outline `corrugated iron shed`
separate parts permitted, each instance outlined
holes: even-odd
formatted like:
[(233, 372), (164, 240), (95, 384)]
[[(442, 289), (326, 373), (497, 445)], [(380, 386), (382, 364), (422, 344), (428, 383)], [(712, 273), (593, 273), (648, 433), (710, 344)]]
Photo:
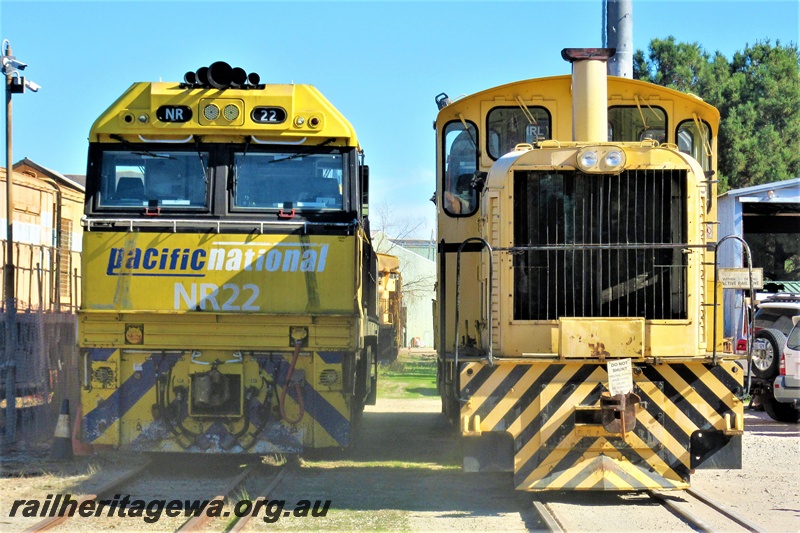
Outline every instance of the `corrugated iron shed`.
[[(719, 239), (728, 235), (736, 235), (743, 238), (751, 249), (754, 267), (764, 269), (765, 282), (774, 282), (775, 286), (782, 286), (779, 292), (800, 293), (800, 177), (788, 180), (731, 190), (718, 197)], [(725, 290), (724, 300), (725, 336), (740, 336), (743, 320), (743, 295), (741, 290)], [(734, 239), (728, 239), (719, 250), (718, 265), (724, 267), (746, 267), (742, 245)], [(763, 294), (757, 295), (757, 299), (763, 299)]]

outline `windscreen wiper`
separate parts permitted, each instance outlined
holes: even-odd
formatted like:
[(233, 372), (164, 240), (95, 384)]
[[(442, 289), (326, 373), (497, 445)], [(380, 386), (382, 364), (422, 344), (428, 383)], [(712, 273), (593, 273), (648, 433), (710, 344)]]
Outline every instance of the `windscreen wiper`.
[(121, 136), (117, 134), (110, 134), (109, 137), (122, 143), (126, 148), (130, 150), (133, 155), (139, 155), (151, 157), (155, 158), (168, 159), (176, 159), (175, 157), (167, 154), (159, 154), (145, 150), (141, 150), (135, 145), (126, 140)]
[(202, 172), (203, 172), (204, 181), (207, 185), (209, 180), (208, 175), (207, 166), (203, 158), (201, 147), (201, 142), (198, 136), (193, 136), (194, 138), (197, 154), (200, 160)]
[(317, 145), (308, 146), (304, 146), (298, 149), (304, 151), (279, 159), (274, 159), (266, 162), (269, 164), (291, 160), (303, 157), (312, 153), (313, 149), (326, 146), (333, 142), (336, 138), (330, 138)]

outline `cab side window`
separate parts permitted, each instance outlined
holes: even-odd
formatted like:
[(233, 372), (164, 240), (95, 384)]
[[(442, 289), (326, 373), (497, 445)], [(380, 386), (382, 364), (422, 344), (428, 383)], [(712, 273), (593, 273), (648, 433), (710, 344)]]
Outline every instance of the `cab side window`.
[(661, 107), (648, 106), (611, 106), (608, 111), (609, 133), (609, 142), (638, 142), (649, 139), (662, 143), (668, 142), (666, 135), (666, 113)]
[(465, 216), (473, 214), (478, 208), (477, 193), (471, 184), (477, 169), (478, 157), (478, 132), (476, 126), (470, 122), (455, 121), (447, 124), (444, 129), (444, 163), (443, 204), (445, 212), (452, 216)]
[(697, 160), (705, 171), (711, 170), (711, 147), (710, 149), (711, 138), (710, 127), (705, 122), (700, 122), (701, 129), (695, 121), (691, 120), (679, 123), (676, 134), (677, 143), (680, 151), (690, 155)]
[(524, 109), (518, 106), (516, 107), (495, 107), (487, 114), (488, 138), (488, 155), (495, 160), (512, 151), (519, 144), (533, 144), (551, 138), (550, 115), (546, 108), (535, 106), (529, 106)]

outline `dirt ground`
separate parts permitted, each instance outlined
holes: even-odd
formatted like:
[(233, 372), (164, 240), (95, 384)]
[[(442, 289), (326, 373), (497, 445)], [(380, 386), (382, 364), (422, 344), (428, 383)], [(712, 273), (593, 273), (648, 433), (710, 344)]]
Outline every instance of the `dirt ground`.
[[(307, 461), (297, 474), (278, 487), (278, 497), (289, 501), (306, 498), (332, 499), (331, 511), (327, 517), (312, 519), (283, 519), (277, 524), (251, 523), (250, 529), (310, 530), (491, 531), (519, 531), (544, 529), (531, 505), (535, 495), (513, 491), (511, 474), (468, 474), (461, 472), (458, 444), (442, 416), (438, 399), (391, 399), (366, 410), (361, 444), (349, 458), (336, 461)], [(692, 486), (730, 509), (770, 531), (781, 532), (800, 531), (800, 436), (798, 426), (773, 422), (763, 413), (749, 412), (746, 417), (746, 433), (744, 439), (743, 466), (742, 470), (701, 470), (692, 475)], [(632, 531), (691, 531), (688, 526), (642, 495), (561, 493), (553, 499), (559, 502), (557, 512), (569, 515), (568, 530), (607, 532)], [(640, 505), (629, 505), (636, 498), (642, 500)]]
[(289, 501), (304, 499), (331, 499), (331, 510), (326, 518), (306, 519), (286, 518), (275, 525), (251, 521), (251, 530), (299, 530), (480, 531), (524, 531), (541, 528), (532, 509), (528, 495), (514, 491), (511, 474), (465, 474), (460, 471), (460, 450), (449, 426), (440, 413), (440, 403), (438, 399), (392, 399), (379, 401), (377, 406), (366, 408), (360, 443), (349, 455), (338, 460), (308, 460), (298, 472), (278, 487), (275, 497)]
[[(468, 474), (461, 472), (459, 442), (440, 413), (440, 403), (432, 387), (421, 387), (415, 382), (413, 394), (403, 394), (398, 385), (387, 380), (384, 397), (365, 411), (359, 442), (351, 451), (306, 456), (300, 466), (284, 477), (269, 498), (286, 501), (288, 506), (300, 500), (330, 500), (330, 509), (324, 517), (283, 517), (271, 524), (258, 517), (249, 522), (246, 530), (382, 531), (520, 531), (544, 529), (531, 505), (535, 495), (514, 491), (511, 474)], [(798, 425), (774, 423), (762, 413), (747, 412), (743, 470), (700, 470), (692, 476), (693, 486), (770, 531), (800, 531), (800, 434)], [(45, 457), (25, 454), (2, 458), (0, 480), (0, 531), (21, 531), (40, 519), (8, 516), (15, 498), (46, 498), (47, 494), (88, 492), (109, 475), (144, 460), (144, 456), (115, 453), (79, 458), (68, 464), (49, 463)], [(689, 527), (651, 503), (622, 507), (626, 499), (564, 492), (558, 499), (559, 511), (569, 514), (569, 531), (689, 531)], [(72, 528), (54, 530), (86, 530), (149, 531), (155, 528), (133, 518), (99, 521), (76, 519)], [(169, 494), (180, 499), (179, 484), (166, 481), (152, 487), (153, 494)], [(157, 530), (171, 530), (166, 523), (155, 524)], [(196, 470), (207, 466), (199, 461)]]
[(773, 531), (800, 531), (800, 425), (772, 421), (764, 412), (747, 411), (745, 418), (745, 433), (743, 443), (743, 466), (741, 470), (702, 470), (692, 475), (692, 487), (725, 504), (750, 520)]

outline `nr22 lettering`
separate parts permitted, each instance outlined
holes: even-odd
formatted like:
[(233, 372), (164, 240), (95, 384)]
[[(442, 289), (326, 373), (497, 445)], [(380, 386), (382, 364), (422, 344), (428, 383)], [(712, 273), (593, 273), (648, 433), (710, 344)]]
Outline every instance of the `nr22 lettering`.
[(231, 283), (220, 286), (209, 283), (193, 283), (187, 288), (181, 283), (174, 283), (174, 309), (194, 309), (222, 311), (260, 311), (260, 306), (255, 304), (260, 293), (258, 285), (253, 284), (245, 284), (241, 286)]

